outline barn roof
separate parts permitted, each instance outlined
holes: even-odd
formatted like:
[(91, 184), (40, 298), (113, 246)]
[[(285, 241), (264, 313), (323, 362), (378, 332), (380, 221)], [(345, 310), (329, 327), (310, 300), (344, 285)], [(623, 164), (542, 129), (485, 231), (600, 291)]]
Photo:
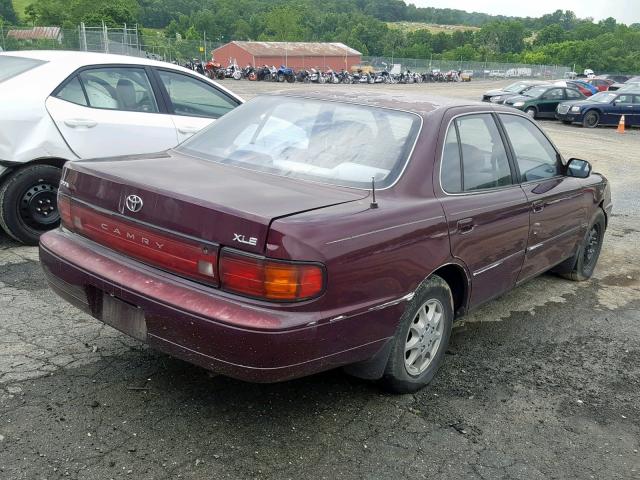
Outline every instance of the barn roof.
[(265, 42), (243, 41), (234, 41), (229, 42), (245, 50), (252, 55), (262, 57), (287, 55), (291, 57), (314, 56), (337, 56), (344, 57), (345, 55), (354, 56), (361, 56), (360, 52), (342, 43), (337, 42), (331, 43), (309, 42)]
[(7, 37), (22, 40), (28, 40), (45, 39), (56, 40), (61, 37), (61, 27), (34, 27), (30, 29), (12, 29), (7, 32)]

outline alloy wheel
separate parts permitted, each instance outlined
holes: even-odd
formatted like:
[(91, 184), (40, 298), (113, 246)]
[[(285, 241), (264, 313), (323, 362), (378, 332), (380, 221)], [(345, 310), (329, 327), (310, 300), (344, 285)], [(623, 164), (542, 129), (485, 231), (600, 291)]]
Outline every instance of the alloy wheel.
[(444, 309), (439, 300), (431, 299), (424, 303), (419, 309), (410, 326), (405, 343), (405, 368), (410, 375), (417, 376), (421, 374), (426, 370), (433, 360), (439, 349), (443, 333), (444, 320), (443, 322)]

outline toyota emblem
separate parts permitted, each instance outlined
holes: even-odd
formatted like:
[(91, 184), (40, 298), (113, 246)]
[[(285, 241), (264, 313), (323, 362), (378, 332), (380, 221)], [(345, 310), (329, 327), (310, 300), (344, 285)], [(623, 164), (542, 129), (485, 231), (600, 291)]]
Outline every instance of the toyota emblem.
[(131, 212), (136, 213), (140, 211), (143, 207), (143, 202), (142, 198), (136, 195), (130, 195), (126, 197), (125, 204), (126, 208)]

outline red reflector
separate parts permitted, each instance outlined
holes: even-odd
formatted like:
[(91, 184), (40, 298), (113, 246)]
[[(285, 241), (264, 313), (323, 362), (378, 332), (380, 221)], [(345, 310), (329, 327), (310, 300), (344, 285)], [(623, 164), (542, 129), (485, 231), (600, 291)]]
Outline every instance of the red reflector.
[(245, 255), (233, 252), (222, 250), (219, 264), (221, 287), (227, 291), (269, 300), (288, 301), (297, 301), (309, 299), (320, 295), (324, 288), (324, 272), (321, 266), (313, 264), (277, 261)]
[(217, 286), (217, 246), (205, 245), (196, 241), (175, 236), (127, 221), (111, 215), (101, 213), (73, 202), (70, 207), (70, 214), (66, 220), (63, 216), (63, 224), (68, 228), (96, 242), (140, 261), (185, 277)]

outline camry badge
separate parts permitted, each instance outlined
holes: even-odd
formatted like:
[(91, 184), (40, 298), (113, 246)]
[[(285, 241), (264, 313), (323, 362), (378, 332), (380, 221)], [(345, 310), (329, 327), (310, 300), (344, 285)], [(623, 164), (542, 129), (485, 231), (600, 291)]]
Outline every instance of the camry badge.
[(125, 204), (126, 208), (131, 212), (136, 213), (141, 210), (143, 206), (143, 202), (142, 198), (136, 195), (130, 195), (126, 197)]

